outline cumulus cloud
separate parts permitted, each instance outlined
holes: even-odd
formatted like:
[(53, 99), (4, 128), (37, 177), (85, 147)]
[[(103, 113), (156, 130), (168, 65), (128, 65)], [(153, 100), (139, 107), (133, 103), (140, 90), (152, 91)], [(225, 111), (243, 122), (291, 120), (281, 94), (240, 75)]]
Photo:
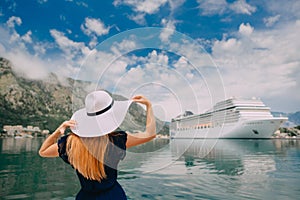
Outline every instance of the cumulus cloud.
[(46, 68), (45, 64), (46, 62), (39, 58), (31, 55), (27, 52), (19, 49), (15, 49), (15, 50), (6, 53), (5, 56), (8, 59), (12, 62), (14, 71), (19, 75), (24, 77), (25, 78), (33, 79), (37, 80), (44, 79), (48, 76), (49, 72)]
[[(11, 35), (9, 40), (10, 42), (11, 43), (18, 42), (20, 38), (20, 36), (15, 29), (16, 24), (17, 25), (20, 26), (22, 23), (22, 21), (20, 17), (13, 16), (9, 18), (6, 23), (6, 26), (9, 28), (10, 34)], [(24, 48), (24, 44), (21, 43), (20, 45)]]
[(300, 1), (296, 0), (285, 0), (285, 4), (280, 1), (274, 1), (264, 0), (264, 3), (265, 7), (268, 11), (269, 12), (278, 15), (276, 14), (280, 14), (282, 19), (287, 20), (292, 20), (299, 19), (300, 17), (300, 11), (299, 13), (300, 7)]
[(252, 6), (249, 4), (244, 0), (239, 0), (232, 2), (234, 3), (229, 3), (225, 0), (197, 0), (198, 5), (199, 3), (199, 7), (201, 10), (201, 15), (221, 15), (228, 12), (232, 11), (238, 14), (245, 14), (250, 15), (256, 11), (256, 7)]
[(72, 60), (78, 56), (81, 58), (83, 56), (87, 56), (91, 51), (88, 47), (87, 48), (83, 42), (76, 42), (72, 40), (71, 40), (67, 37), (66, 37), (64, 33), (54, 29), (51, 29), (50, 32), (51, 36), (54, 38), (56, 43), (60, 49), (61, 50), (65, 53), (65, 58), (68, 60)]
[(114, 6), (118, 6), (124, 4), (122, 5), (127, 5), (133, 7), (133, 8), (135, 12), (139, 12), (149, 14), (153, 14), (157, 12), (161, 6), (165, 4), (168, 1), (166, 0), (122, 0), (116, 0), (113, 2)]
[(29, 31), (24, 35), (20, 38), (25, 42), (30, 43), (32, 43), (32, 41), (31, 34), (32, 36), (32, 31), (31, 30)]
[(10, 17), (6, 23), (9, 28), (14, 28), (16, 24), (17, 25), (21, 25), (22, 23), (22, 21), (20, 17), (13, 16), (11, 17)]
[(185, 0), (169, 0), (168, 3), (170, 7), (171, 11), (172, 12), (176, 11), (177, 8), (180, 8), (181, 5), (185, 3)]
[(229, 5), (229, 8), (235, 12), (235, 13), (240, 14), (245, 14), (250, 15), (256, 11), (256, 7), (252, 6), (249, 4), (247, 4), (246, 0), (239, 0), (237, 1), (236, 1)]
[(133, 40), (127, 39), (126, 39), (122, 40), (122, 41), (118, 43), (116, 42), (111, 46), (110, 50), (116, 55), (121, 55), (128, 52), (128, 51), (132, 51), (130, 50), (137, 48), (137, 45), (135, 41)]
[(173, 34), (176, 29), (175, 24), (176, 22), (173, 20), (162, 19), (161, 24), (162, 24), (164, 28), (161, 33), (160, 35), (160, 39), (164, 42), (168, 42), (169, 37)]
[(186, 110), (191, 110), (199, 112), (199, 108), (196, 106), (195, 102), (204, 92), (201, 81), (202, 80), (199, 76), (197, 80), (194, 76), (193, 78), (192, 66), (187, 63), (183, 64), (174, 63), (174, 65), (171, 63), (167, 54), (153, 50), (145, 57), (135, 57), (138, 64), (128, 70), (124, 70), (122, 75), (114, 76), (105, 76), (111, 78), (105, 82), (110, 84), (109, 88), (114, 88), (115, 92), (123, 95), (129, 97), (136, 94), (143, 94), (150, 98), (153, 103), (160, 111), (154, 110), (157, 116), (164, 120), (169, 120)]
[[(241, 37), (230, 37), (215, 41), (212, 48), (212, 54), (213, 58), (220, 67), (225, 84), (226, 91), (229, 96), (239, 96), (246, 97), (257, 96), (268, 99), (271, 103), (273, 99), (282, 99), (286, 98), (284, 94), (294, 94), (292, 102), (300, 101), (300, 95), (293, 93), (300, 85), (299, 79), (295, 77), (300, 66), (300, 55), (298, 50), (300, 47), (300, 43), (297, 35), (300, 31), (300, 23), (291, 23), (283, 27), (271, 30), (255, 30), (248, 24), (241, 24), (238, 32), (248, 36), (247, 38)], [(277, 109), (287, 109), (290, 105), (277, 105)]]
[[(12, 62), (12, 69), (19, 75), (25, 77), (23, 78), (36, 79), (42, 79), (46, 78), (49, 72), (47, 68), (46, 69), (46, 62), (45, 62), (41, 59), (40, 58), (30, 54), (25, 47), (24, 40), (20, 36), (13, 41), (9, 41), (9, 43), (2, 43), (0, 50), (1, 57), (8, 59)], [(0, 35), (2, 39), (6, 38), (10, 38), (13, 37), (10, 32), (10, 31), (5, 29), (2, 27), (0, 27)], [(50, 66), (49, 63), (47, 65)]]
[(166, 5), (169, 6), (170, 10), (170, 16), (172, 16), (176, 10), (177, 9), (186, 1), (184, 0), (114, 0), (113, 5), (116, 7), (121, 5), (125, 5), (131, 7), (134, 12), (134, 14), (127, 15), (127, 17), (131, 20), (135, 21), (136, 23), (140, 25), (144, 25), (146, 24), (146, 20), (145, 19), (146, 15), (152, 15), (158, 12), (162, 7)]
[(81, 25), (81, 29), (85, 34), (89, 36), (93, 34), (97, 35), (98, 36), (105, 35), (109, 33), (110, 27), (106, 27), (105, 25), (100, 19), (90, 18), (86, 17), (85, 20), (84, 24)]
[[(211, 95), (209, 90), (215, 86), (206, 87), (206, 83), (210, 85), (215, 83), (215, 79), (210, 68), (214, 67), (211, 61), (205, 53), (186, 41), (181, 44), (175, 44), (170, 42), (170, 52), (176, 53), (176, 57), (168, 52), (154, 50), (148, 49), (149, 53), (145, 56), (133, 54), (125, 54), (132, 49), (139, 49), (139, 45), (135, 42), (134, 38), (124, 40), (118, 43), (114, 43), (110, 53), (97, 51), (84, 62), (85, 69), (79, 75), (88, 77), (92, 79), (97, 78), (99, 85), (115, 93), (121, 94), (127, 97), (131, 97), (132, 95), (142, 93), (149, 96), (160, 111), (159, 117), (164, 120), (169, 120), (186, 110), (191, 110), (196, 113), (207, 109), (212, 106), (210, 101)], [(199, 103), (200, 99), (208, 99), (208, 101)], [(186, 55), (187, 57), (181, 56)]]
[[(39, 41), (34, 41), (32, 37), (33, 33), (30, 29), (23, 35), (21, 35), (16, 31), (15, 26), (22, 26), (22, 21), (20, 17), (13, 16), (8, 19), (6, 23), (0, 26), (0, 32), (1, 42), (0, 53), (3, 58), (9, 59), (12, 63), (13, 70), (19, 75), (29, 79), (39, 80), (47, 78), (50, 72), (54, 72), (58, 74), (59, 78), (74, 75), (76, 72), (76, 68), (74, 68), (74, 65), (79, 65), (77, 60), (66, 60), (63, 56), (59, 55), (53, 55), (56, 57), (47, 56), (47, 58), (44, 57), (48, 50), (54, 48), (54, 45), (46, 41), (43, 42)], [(81, 51), (85, 49), (84, 45), (73, 42), (64, 36), (64, 34), (55, 30), (51, 30), (52, 33), (59, 47), (65, 50), (63, 55), (68, 55), (72, 54), (72, 48), (76, 49), (76, 51)], [(85, 56), (88, 52), (84, 52)]]
[[(153, 102), (156, 114), (163, 120), (169, 120), (186, 110), (193, 110), (196, 114), (212, 106), (210, 101), (199, 103), (200, 99), (208, 99), (211, 97), (203, 77), (209, 77), (197, 71), (194, 65), (210, 66), (212, 62), (205, 61), (203, 53), (198, 51), (193, 45), (186, 42), (180, 46), (175, 44), (169, 49), (176, 54), (176, 56), (171, 53), (153, 49), (148, 49), (148, 55), (132, 53), (132, 49), (138, 50), (140, 47), (135, 37), (127, 37), (123, 40), (112, 44), (110, 49), (103, 50), (95, 49), (84, 61), (78, 73), (78, 79), (87, 80), (97, 83), (100, 87), (129, 98), (136, 94), (143, 94), (149, 97)], [(188, 57), (193, 56), (193, 65), (190, 62), (183, 54)]]
[(138, 13), (136, 14), (128, 15), (128, 18), (133, 21), (140, 25), (142, 25), (146, 24), (146, 22), (145, 17), (146, 13)]
[(265, 18), (263, 20), (264, 24), (265, 22), (266, 27), (271, 27), (272, 26), (277, 22), (278, 22), (281, 16), (282, 15), (276, 15), (271, 17)]
[(242, 23), (239, 27), (239, 33), (246, 36), (250, 36), (253, 32), (254, 28), (252, 27), (251, 26), (248, 22), (247, 24)]
[[(31, 36), (33, 31), (29, 30), (23, 35), (21, 35), (16, 31), (15, 26), (20, 26), (22, 23), (22, 19), (19, 17), (13, 16), (8, 19), (8, 21), (0, 27), (1, 47), (0, 53), (3, 58), (9, 59), (12, 63), (13, 70), (18, 74), (26, 78), (33, 79), (44, 79), (48, 75), (49, 71), (47, 67), (51, 68), (51, 64), (45, 61), (37, 56), (30, 53), (28, 49), (31, 48), (33, 41)], [(39, 46), (37, 44), (33, 46)]]
[(104, 23), (99, 19), (91, 18), (87, 17), (86, 19), (85, 17), (85, 21), (81, 26), (81, 30), (87, 35), (91, 37), (91, 42), (90, 40), (89, 46), (92, 48), (96, 46), (98, 42), (97, 37), (98, 36), (100, 36), (108, 34), (111, 27), (106, 27)]
[(197, 0), (198, 4), (199, 4), (199, 8), (202, 9), (202, 15), (206, 15), (223, 14), (225, 12), (226, 8), (228, 5), (226, 1), (227, 0), (208, 0), (210, 1), (202, 0)]

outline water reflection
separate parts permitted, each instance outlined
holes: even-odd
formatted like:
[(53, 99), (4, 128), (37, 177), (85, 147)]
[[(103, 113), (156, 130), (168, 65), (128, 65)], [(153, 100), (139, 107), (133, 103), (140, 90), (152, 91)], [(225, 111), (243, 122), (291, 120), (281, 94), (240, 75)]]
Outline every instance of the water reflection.
[(166, 140), (155, 140), (151, 143), (146, 144), (129, 150), (127, 153), (126, 159), (122, 162), (120, 168), (123, 173), (134, 173), (143, 174), (148, 173), (171, 174), (222, 174), (231, 176), (253, 174), (266, 174), (275, 170), (276, 170), (276, 163), (274, 157), (278, 155), (283, 156), (285, 155), (287, 150), (292, 146), (300, 148), (299, 140), (240, 140), (236, 139), (232, 140), (205, 139), (207, 140), (197, 139), (193, 140), (187, 139), (171, 139), (170, 141)]
[(22, 138), (18, 139), (12, 138), (0, 138), (0, 160), (1, 158), (0, 167), (0, 176), (1, 194), (0, 199), (49, 199), (53, 197), (61, 196), (65, 197), (72, 196), (76, 193), (79, 187), (76, 176), (71, 167), (67, 166), (57, 158), (47, 159), (41, 158), (38, 154), (38, 150), (44, 138)]
[[(146, 154), (129, 154), (129, 160), (124, 162), (132, 163), (123, 169), (127, 172), (119, 177), (131, 199), (242, 199), (271, 199), (274, 195), (284, 199), (293, 199), (300, 194), (300, 190), (296, 187), (300, 184), (299, 180), (300, 166), (300, 140), (207, 140), (173, 139), (163, 147)], [(136, 155), (140, 156), (135, 158)]]
[(185, 166), (192, 169), (193, 167), (197, 166), (197, 173), (204, 173), (233, 175), (250, 174), (265, 174), (268, 172), (275, 170), (275, 162), (273, 157), (268, 155), (277, 150), (272, 140), (212, 140), (214, 139), (206, 140), (193, 140), (175, 139), (170, 142), (172, 155), (185, 162)]
[(40, 146), (41, 142), (44, 138), (22, 138), (16, 139), (13, 137), (8, 137), (10, 138), (5, 138), (0, 140), (0, 147), (1, 153), (11, 153), (30, 152), (37, 152)]

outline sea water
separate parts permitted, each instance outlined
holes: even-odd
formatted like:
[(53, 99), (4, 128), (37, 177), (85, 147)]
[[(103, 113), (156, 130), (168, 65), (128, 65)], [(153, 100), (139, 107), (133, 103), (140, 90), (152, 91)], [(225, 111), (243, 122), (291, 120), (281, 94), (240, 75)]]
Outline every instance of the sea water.
[[(129, 199), (135, 200), (150, 199), (172, 200), (177, 199), (298, 199), (300, 195), (300, 140), (283, 140), (279, 139), (261, 140), (217, 140), (211, 139), (207, 140), (175, 139), (157, 139), (146, 144), (129, 149), (125, 159), (120, 163), (118, 180), (124, 189)], [(38, 150), (44, 139), (40, 138), (0, 138), (0, 199), (74, 199), (80, 188), (79, 182), (73, 169), (59, 158), (41, 158), (38, 154)]]

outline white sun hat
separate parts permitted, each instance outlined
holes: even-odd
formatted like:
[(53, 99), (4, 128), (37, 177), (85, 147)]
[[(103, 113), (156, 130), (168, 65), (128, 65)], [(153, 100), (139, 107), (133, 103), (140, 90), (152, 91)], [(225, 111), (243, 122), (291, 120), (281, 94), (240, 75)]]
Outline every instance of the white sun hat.
[(73, 133), (81, 137), (93, 137), (102, 136), (111, 133), (119, 127), (123, 121), (125, 117), (129, 107), (133, 100), (119, 101), (114, 101), (110, 94), (103, 90), (98, 90), (100, 91), (95, 91), (88, 94), (85, 99), (85, 108), (79, 110), (74, 113), (71, 119), (76, 121), (76, 126), (71, 129)]

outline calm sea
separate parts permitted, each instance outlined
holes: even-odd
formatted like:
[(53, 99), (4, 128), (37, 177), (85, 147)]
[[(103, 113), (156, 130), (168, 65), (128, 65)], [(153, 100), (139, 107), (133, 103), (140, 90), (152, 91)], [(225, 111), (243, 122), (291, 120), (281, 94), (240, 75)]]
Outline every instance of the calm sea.
[[(299, 199), (300, 193), (300, 140), (187, 140), (179, 139), (175, 140), (157, 139), (152, 142), (128, 150), (126, 158), (120, 165), (119, 182), (123, 187), (129, 199), (139, 200), (144, 199), (172, 200), (177, 199)], [(58, 158), (42, 158), (38, 156), (37, 152), (43, 140), (42, 138), (25, 138), (21, 139), (9, 138), (1, 138), (0, 143), (0, 199), (73, 199), (80, 188), (79, 183), (73, 169)]]

